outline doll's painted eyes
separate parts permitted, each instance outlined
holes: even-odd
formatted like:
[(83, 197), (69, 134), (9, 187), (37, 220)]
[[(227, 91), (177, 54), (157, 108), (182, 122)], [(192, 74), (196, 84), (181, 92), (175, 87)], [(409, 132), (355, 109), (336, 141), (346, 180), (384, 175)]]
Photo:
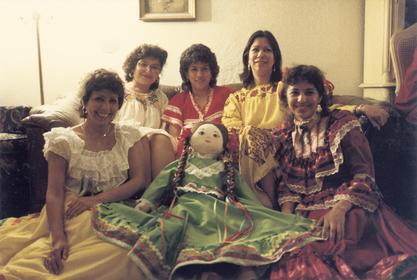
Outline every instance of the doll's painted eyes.
[(201, 130), (197, 133), (200, 135), (204, 135), (205, 133), (205, 132)]
[(213, 137), (216, 138), (220, 137), (219, 136), (217, 133), (213, 133)]

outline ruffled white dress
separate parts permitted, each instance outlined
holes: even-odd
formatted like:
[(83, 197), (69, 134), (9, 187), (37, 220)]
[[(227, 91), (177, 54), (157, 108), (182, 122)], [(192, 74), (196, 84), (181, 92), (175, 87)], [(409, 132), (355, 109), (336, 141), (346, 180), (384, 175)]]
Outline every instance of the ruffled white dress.
[[(51, 246), (47, 218), (45, 206), (40, 213), (18, 218), (10, 218), (0, 222), (0, 278), (14, 279), (132, 279), (139, 277), (140, 272), (127, 256), (128, 251), (98, 238), (91, 227), (91, 211), (86, 211), (73, 219), (65, 220), (65, 228), (69, 244), (69, 257), (64, 263), (64, 270), (59, 276), (52, 275), (44, 268), (43, 261), (50, 251)], [(44, 134), (45, 140), (44, 154), (47, 160), (50, 152), (56, 153), (68, 161), (68, 165), (65, 182), (66, 194), (66, 205), (70, 196), (83, 194), (86, 185), (94, 186), (94, 191), (105, 191), (120, 186), (128, 177), (128, 150), (145, 135), (139, 125), (132, 123), (115, 124), (115, 131), (116, 144), (110, 150), (95, 152), (84, 149), (84, 141), (70, 128), (55, 128)]]
[(162, 90), (158, 89), (155, 90), (150, 93), (136, 93), (133, 89), (133, 83), (131, 82), (126, 84), (125, 89), (126, 94), (124, 102), (116, 117), (115, 121), (120, 122), (132, 120), (139, 123), (144, 128), (148, 128), (144, 131), (148, 137), (155, 134), (162, 134), (168, 137), (173, 145), (174, 150), (176, 150), (177, 142), (175, 138), (170, 135), (167, 131), (163, 129), (163, 125), (161, 121), (161, 117), (168, 103), (168, 99), (166, 95)]

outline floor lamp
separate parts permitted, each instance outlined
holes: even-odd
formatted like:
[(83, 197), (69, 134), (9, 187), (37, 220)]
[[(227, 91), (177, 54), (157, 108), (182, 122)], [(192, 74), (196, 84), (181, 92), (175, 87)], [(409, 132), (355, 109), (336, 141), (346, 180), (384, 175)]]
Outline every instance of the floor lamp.
[(40, 16), (37, 12), (33, 15), (34, 21), (35, 19), (36, 31), (37, 53), (38, 65), (39, 81), (40, 91), (40, 95), (41, 105), (43, 105), (45, 103), (44, 96), (43, 81), (42, 64), (41, 54), (40, 35), (40, 31), (39, 24)]

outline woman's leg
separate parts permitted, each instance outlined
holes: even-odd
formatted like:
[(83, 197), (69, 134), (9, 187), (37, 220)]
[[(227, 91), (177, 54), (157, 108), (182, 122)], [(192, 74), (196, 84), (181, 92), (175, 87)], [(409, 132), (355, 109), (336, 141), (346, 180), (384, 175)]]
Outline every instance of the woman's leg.
[(171, 162), (175, 160), (175, 152), (171, 141), (169, 137), (165, 135), (161, 134), (154, 134), (150, 136), (151, 165), (152, 173), (152, 179), (154, 179), (165, 166)]
[(276, 193), (277, 186), (275, 172), (272, 170), (266, 174), (266, 176), (261, 179), (260, 184), (262, 189), (265, 193), (269, 199), (271, 203), (271, 205), (265, 205), (265, 206), (278, 210), (277, 191)]

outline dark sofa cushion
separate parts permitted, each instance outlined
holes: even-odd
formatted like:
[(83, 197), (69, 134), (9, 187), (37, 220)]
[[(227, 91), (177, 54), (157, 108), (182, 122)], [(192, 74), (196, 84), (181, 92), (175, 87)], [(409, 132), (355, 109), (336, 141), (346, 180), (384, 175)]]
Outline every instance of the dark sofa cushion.
[(22, 125), (21, 120), (29, 115), (29, 110), (30, 112), (31, 107), (25, 106), (0, 106), (0, 133), (8, 133), (25, 134), (25, 127)]

